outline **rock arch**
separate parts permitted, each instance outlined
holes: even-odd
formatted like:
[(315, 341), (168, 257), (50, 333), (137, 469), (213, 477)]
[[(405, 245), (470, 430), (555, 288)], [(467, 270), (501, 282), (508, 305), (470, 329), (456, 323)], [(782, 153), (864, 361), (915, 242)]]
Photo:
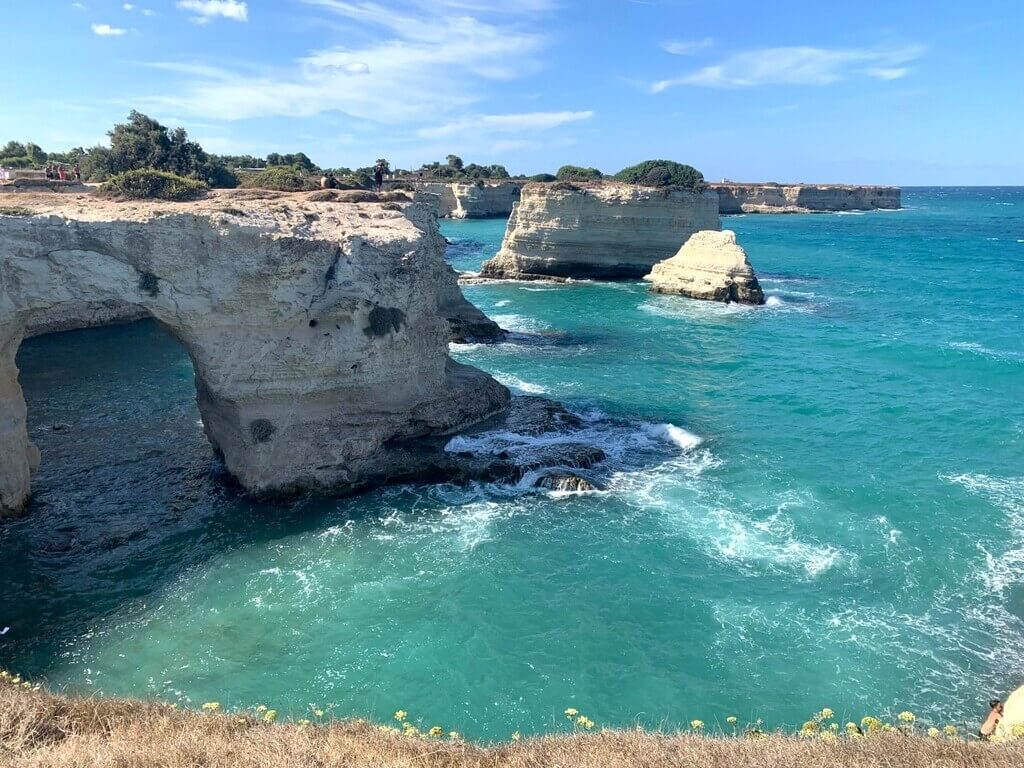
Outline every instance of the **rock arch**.
[(29, 497), (31, 473), (40, 456), (27, 437), (25, 404), (14, 359), (27, 324), (40, 315), (89, 307), (133, 307), (153, 317), (185, 346), (194, 366), (198, 403), (207, 436), (232, 475), (250, 492), (349, 491), (401, 473), (388, 447), (412, 438), (449, 433), (488, 417), (508, 405), (508, 391), (483, 372), (454, 363), (447, 355), (448, 325), (438, 313), (438, 289), (451, 279), (443, 260), (443, 241), (430, 214), (413, 206), (393, 213), (373, 204), (308, 203), (281, 205), (238, 199), (228, 209), (214, 202), (149, 205), (90, 204), (76, 215), (0, 216), (0, 515), (17, 513)]

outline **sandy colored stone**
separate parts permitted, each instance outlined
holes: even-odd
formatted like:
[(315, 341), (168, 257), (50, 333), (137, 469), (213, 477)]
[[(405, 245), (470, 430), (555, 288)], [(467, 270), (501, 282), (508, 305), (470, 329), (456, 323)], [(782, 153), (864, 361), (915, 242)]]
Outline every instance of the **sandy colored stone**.
[(690, 235), (699, 230), (720, 228), (717, 195), (711, 191), (698, 192), (652, 188), (605, 182), (589, 185), (536, 183), (525, 186), (509, 220), (501, 249), (497, 255), (482, 266), (481, 277), (514, 279), (561, 278), (635, 279), (648, 273), (654, 264), (671, 256)]
[(522, 183), (513, 181), (501, 181), (481, 184), (458, 182), (429, 182), (416, 184), (415, 201), (426, 203), (434, 208), (438, 216), (443, 218), (466, 219), (508, 216), (519, 198)]
[(744, 183), (724, 182), (708, 185), (719, 194), (720, 214), (758, 213), (791, 213), (861, 211), (880, 209), (899, 209), (901, 205), (901, 191), (898, 187), (833, 184), (800, 184)]
[(345, 492), (389, 479), (404, 469), (391, 446), (422, 437), (448, 434), (502, 411), (510, 393), (484, 372), (451, 361), (446, 351), (451, 331), (439, 311), (440, 287), (451, 279), (433, 214), (417, 205), (391, 211), (375, 203), (313, 203), (294, 196), (221, 192), (194, 203), (102, 201), (85, 195), (20, 195), (18, 202), (37, 215), (0, 217), (0, 512), (14, 513), (26, 502), (35, 455), (26, 433), (24, 403), (14, 361), (18, 345), (33, 317), (60, 315), (61, 307), (136, 307), (153, 317), (187, 349), (195, 370), (197, 399), (207, 436), (233, 476), (249, 491), (277, 493), (310, 489)]
[(645, 279), (651, 283), (650, 290), (658, 293), (682, 295), (697, 299), (762, 305), (766, 299), (744, 251), (738, 244), (733, 231), (719, 231), (701, 231), (690, 236), (675, 256), (655, 265)]

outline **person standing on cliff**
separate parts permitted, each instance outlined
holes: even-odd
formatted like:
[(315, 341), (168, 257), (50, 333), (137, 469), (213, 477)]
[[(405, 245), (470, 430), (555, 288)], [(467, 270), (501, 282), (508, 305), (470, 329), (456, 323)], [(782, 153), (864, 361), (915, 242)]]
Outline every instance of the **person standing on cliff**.
[(374, 171), (373, 175), (375, 184), (375, 189), (378, 194), (381, 192), (384, 172), (383, 164), (379, 162), (374, 166)]

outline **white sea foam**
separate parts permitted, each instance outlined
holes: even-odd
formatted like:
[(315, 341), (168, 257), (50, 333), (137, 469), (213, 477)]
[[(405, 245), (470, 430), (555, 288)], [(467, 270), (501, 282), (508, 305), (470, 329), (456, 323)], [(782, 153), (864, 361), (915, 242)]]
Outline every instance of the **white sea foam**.
[(974, 342), (952, 342), (948, 345), (954, 349), (971, 352), (995, 359), (1006, 361), (1019, 361), (1024, 359), (1021, 355), (1011, 352), (1002, 352), (995, 350)]
[(702, 438), (670, 423), (652, 424), (641, 424), (641, 429), (651, 436), (660, 439), (666, 440), (675, 444), (683, 450), (691, 450), (702, 443)]
[(505, 299), (497, 302), (493, 305), (497, 308), (511, 305), (511, 300)]
[(542, 385), (526, 381), (516, 376), (509, 374), (497, 372), (491, 373), (497, 380), (517, 393), (538, 395), (541, 394), (546, 394), (550, 392), (548, 388)]
[(494, 314), (491, 319), (495, 322), (502, 328), (511, 332), (525, 333), (525, 334), (542, 332), (552, 330), (551, 326), (538, 319), (531, 317), (518, 314)]

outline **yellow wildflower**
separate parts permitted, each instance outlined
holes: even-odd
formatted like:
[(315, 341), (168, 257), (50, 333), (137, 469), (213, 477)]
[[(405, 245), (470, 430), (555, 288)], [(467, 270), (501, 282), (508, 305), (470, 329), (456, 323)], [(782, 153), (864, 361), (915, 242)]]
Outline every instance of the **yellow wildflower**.
[(822, 720), (826, 720), (830, 719), (835, 715), (832, 709), (825, 707), (820, 712), (820, 717)]
[(259, 713), (263, 713), (267, 711), (267, 707), (264, 705), (258, 705), (256, 708), (256, 712)]
[(955, 725), (951, 724), (947, 724), (943, 729), (943, 730), (946, 735), (951, 737), (957, 735), (957, 729)]
[(734, 725), (738, 722), (738, 718), (735, 716), (729, 716), (726, 718), (726, 722), (730, 725)]
[(318, 718), (322, 718), (324, 715), (324, 710), (320, 709), (314, 709), (313, 714)]
[(277, 710), (269, 709), (264, 712), (263, 719), (265, 722), (272, 723), (276, 720), (277, 716)]
[(511, 740), (515, 742), (517, 742), (521, 740), (521, 735), (519, 731), (516, 731), (511, 734)]
[(448, 734), (448, 738), (453, 741), (458, 741), (460, 738), (460, 734), (456, 731), (450, 731)]
[(433, 726), (428, 730), (428, 735), (432, 737), (439, 737), (444, 733), (442, 728), (439, 726)]
[(11, 684), (17, 685), (21, 683), (21, 680), (20, 675), (15, 675), (11, 680)]
[(898, 714), (899, 720), (908, 723), (912, 723), (916, 721), (916, 717), (913, 712), (907, 711), (903, 711)]
[(1011, 737), (1015, 739), (1024, 737), (1024, 724), (1017, 723), (1012, 726), (1011, 731)]
[(213, 712), (218, 712), (221, 708), (221, 704), (218, 702), (207, 702), (202, 705), (202, 710)]
[(856, 723), (852, 722), (847, 722), (845, 725), (846, 730), (849, 731), (854, 732), (858, 731), (858, 727)]
[(586, 717), (581, 714), (577, 720), (577, 724), (587, 729), (592, 729), (594, 725), (593, 721)]
[(929, 727), (927, 733), (929, 737), (933, 738), (937, 738), (940, 733), (939, 729), (935, 727)]
[(694, 730), (699, 730), (703, 729), (704, 725), (703, 720), (695, 719), (690, 722), (690, 727)]
[(310, 725), (310, 720), (306, 719), (302, 719), (298, 721), (298, 726), (303, 727)]
[(29, 681), (24, 681), (20, 686), (24, 689), (31, 689), (32, 685)]
[(400, 722), (404, 722), (407, 716), (407, 712), (403, 710), (399, 710), (394, 713), (394, 719)]
[(236, 722), (243, 725), (248, 723), (248, 721), (243, 717), (238, 717), (237, 719), (236, 717)]
[(567, 718), (572, 719), (576, 717), (579, 713), (577, 709), (573, 708), (567, 708), (564, 713)]
[(870, 733), (875, 732), (883, 728), (881, 721), (874, 717), (870, 716), (865, 716), (861, 721), (861, 725), (863, 729)]

